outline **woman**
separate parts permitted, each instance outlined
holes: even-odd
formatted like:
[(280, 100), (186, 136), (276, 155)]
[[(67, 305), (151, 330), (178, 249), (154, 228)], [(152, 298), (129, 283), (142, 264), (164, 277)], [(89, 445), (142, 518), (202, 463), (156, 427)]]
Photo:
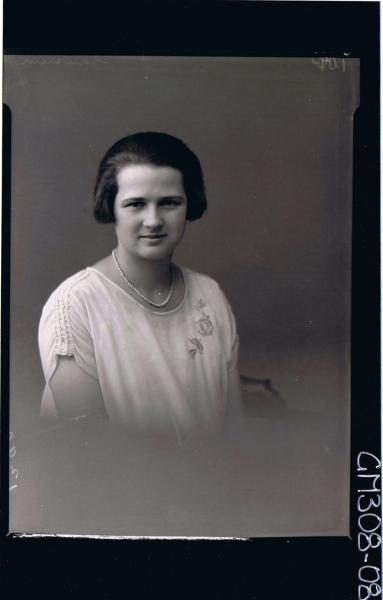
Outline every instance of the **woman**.
[(174, 431), (178, 433), (218, 429), (232, 416), (240, 414), (241, 404), (237, 366), (238, 344), (235, 321), (229, 305), (218, 285), (211, 278), (172, 264), (172, 256), (184, 234), (186, 222), (200, 218), (207, 207), (202, 173), (199, 160), (181, 140), (167, 134), (147, 132), (133, 134), (120, 140), (110, 148), (100, 163), (94, 194), (94, 215), (99, 222), (115, 224), (117, 248), (107, 257), (67, 279), (53, 293), (44, 307), (39, 329), (39, 346), (46, 383), (41, 412), (78, 420), (81, 416), (106, 415), (110, 423), (141, 431)]

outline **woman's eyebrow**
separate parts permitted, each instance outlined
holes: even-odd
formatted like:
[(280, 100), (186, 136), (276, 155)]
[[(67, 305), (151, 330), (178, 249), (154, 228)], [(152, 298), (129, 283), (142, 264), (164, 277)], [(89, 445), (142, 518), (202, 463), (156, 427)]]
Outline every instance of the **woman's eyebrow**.
[(162, 195), (161, 200), (176, 199), (182, 200), (185, 197), (181, 195), (166, 195), (168, 196), (163, 196)]
[(146, 201), (146, 198), (142, 197), (131, 196), (127, 196), (123, 198), (122, 201)]
[[(133, 202), (146, 202), (147, 198), (146, 197), (134, 196), (126, 196), (122, 198), (121, 202), (128, 202), (126, 201)], [(171, 195), (161, 196), (158, 201), (169, 200), (183, 200), (185, 196), (174, 194), (176, 195)]]

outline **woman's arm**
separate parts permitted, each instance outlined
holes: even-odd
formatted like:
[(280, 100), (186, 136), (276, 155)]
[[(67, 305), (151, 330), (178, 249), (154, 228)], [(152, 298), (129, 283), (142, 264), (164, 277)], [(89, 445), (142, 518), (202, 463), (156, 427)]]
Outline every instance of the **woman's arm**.
[(60, 356), (58, 365), (50, 381), (50, 386), (57, 411), (60, 418), (73, 419), (81, 417), (101, 416), (106, 417), (106, 412), (98, 381), (87, 373), (77, 365), (73, 356)]

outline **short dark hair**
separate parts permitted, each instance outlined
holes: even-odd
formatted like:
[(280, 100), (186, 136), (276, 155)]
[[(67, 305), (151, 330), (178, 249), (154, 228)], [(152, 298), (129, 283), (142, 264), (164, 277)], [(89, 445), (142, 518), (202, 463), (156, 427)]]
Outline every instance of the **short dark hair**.
[(207, 203), (203, 175), (200, 163), (197, 157), (182, 140), (168, 134), (156, 132), (138, 132), (121, 139), (111, 146), (101, 161), (99, 167), (94, 192), (94, 215), (97, 221), (104, 223), (110, 223), (115, 222), (114, 209), (114, 203), (118, 190), (117, 175), (123, 167), (133, 164), (146, 164), (158, 166), (169, 166), (179, 170), (183, 178), (183, 184), (187, 200), (187, 220), (192, 221), (200, 218), (206, 209)]

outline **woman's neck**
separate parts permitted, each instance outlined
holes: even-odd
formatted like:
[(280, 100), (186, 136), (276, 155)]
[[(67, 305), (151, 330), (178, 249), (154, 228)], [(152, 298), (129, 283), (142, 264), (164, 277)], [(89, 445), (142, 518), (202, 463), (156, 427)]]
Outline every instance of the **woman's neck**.
[(170, 283), (171, 273), (171, 257), (157, 260), (147, 260), (143, 258), (128, 256), (120, 246), (115, 251), (115, 256), (122, 271), (132, 284), (141, 290), (150, 293), (158, 289), (168, 287)]

